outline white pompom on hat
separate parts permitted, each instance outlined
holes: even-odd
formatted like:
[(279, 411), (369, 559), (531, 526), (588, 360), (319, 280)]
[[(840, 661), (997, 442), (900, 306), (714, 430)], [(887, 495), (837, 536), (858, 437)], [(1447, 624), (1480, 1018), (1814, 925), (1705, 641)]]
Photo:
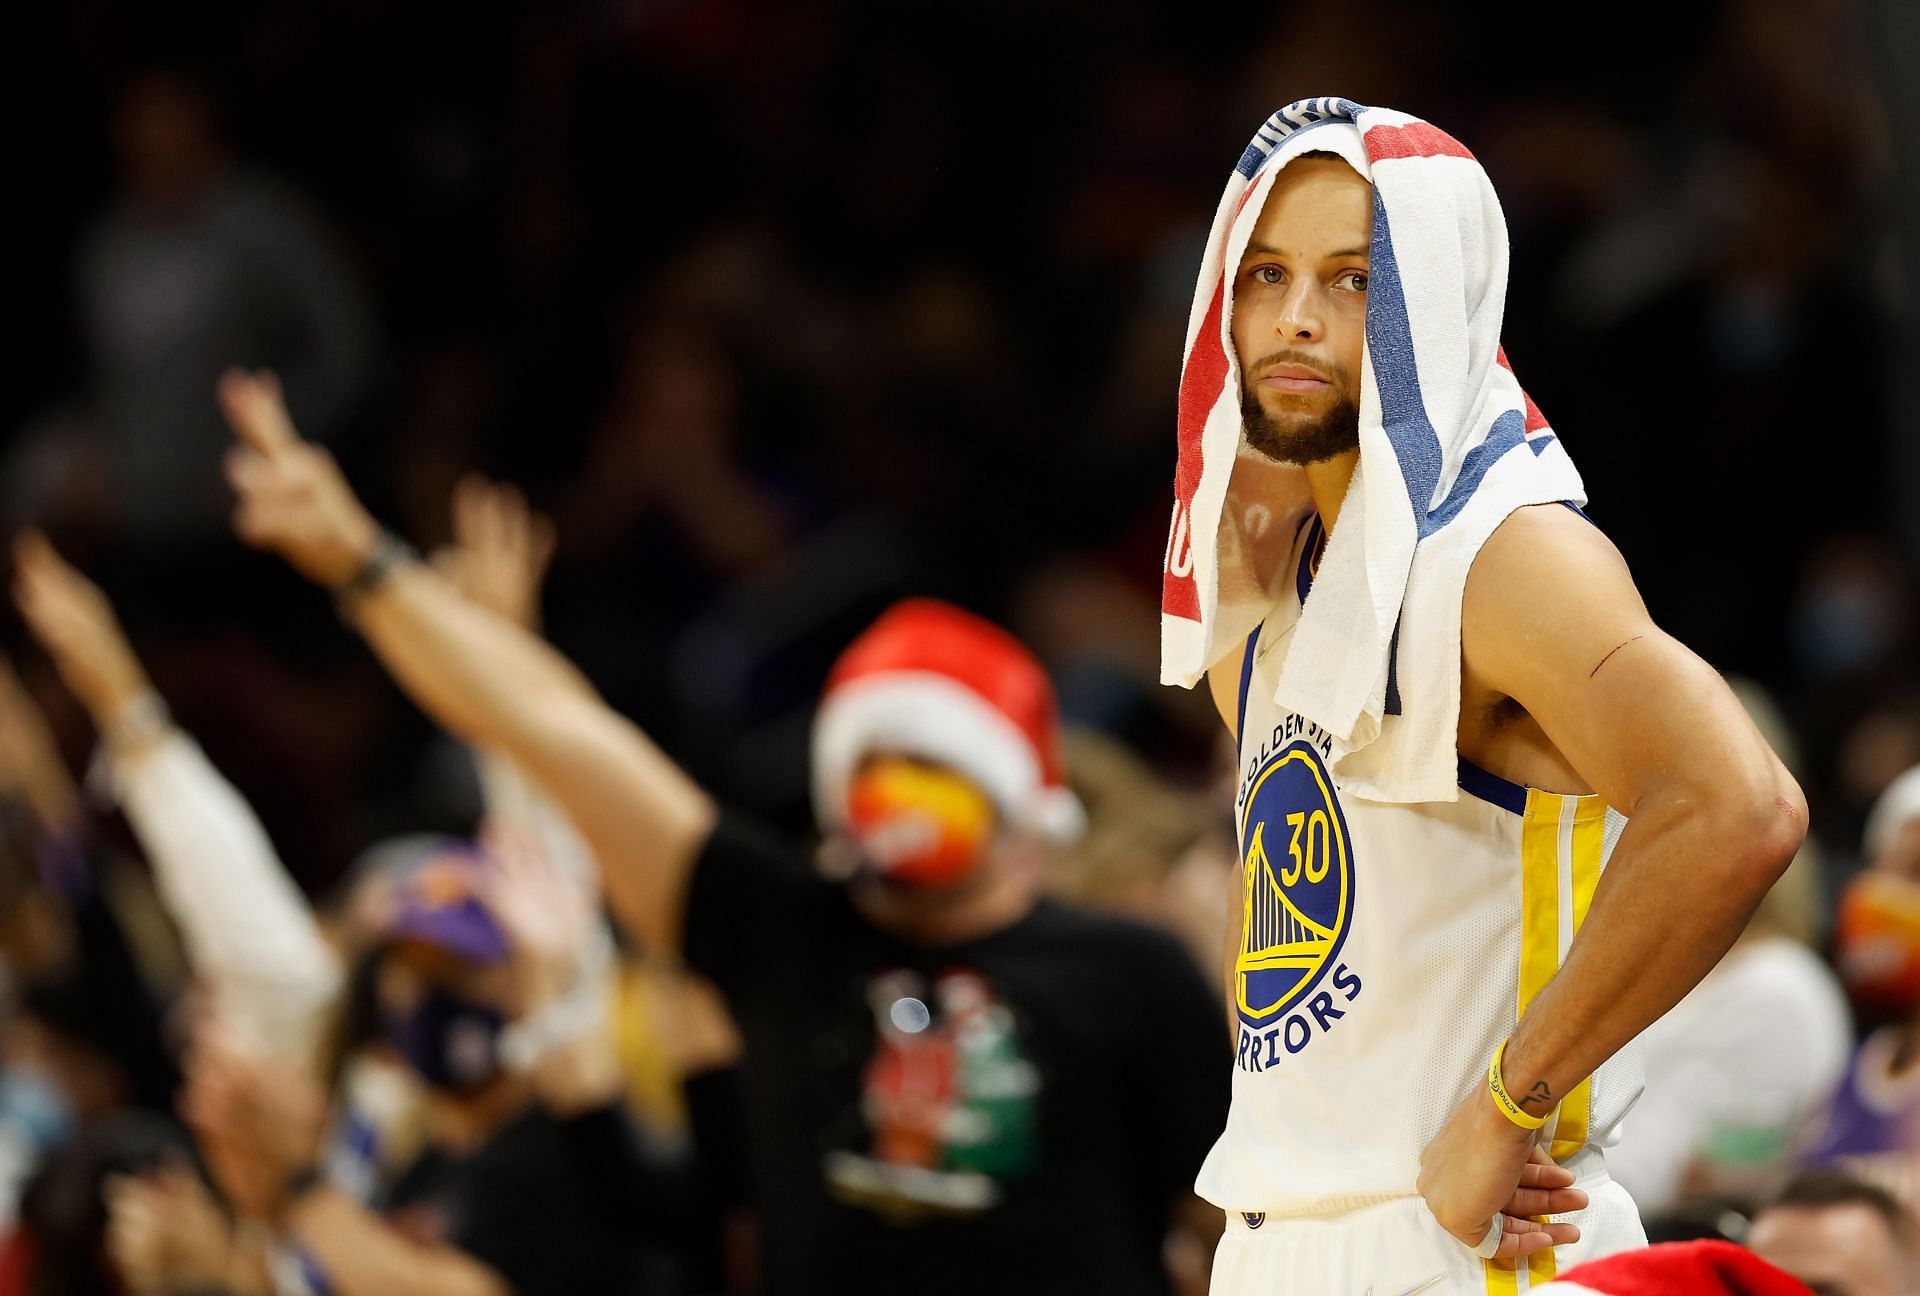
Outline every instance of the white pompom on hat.
[(1063, 778), (1056, 697), (1043, 667), (1024, 645), (994, 624), (945, 602), (922, 598), (897, 603), (849, 646), (832, 669), (812, 729), (813, 787), (817, 814), (824, 827), (844, 822), (849, 782), (863, 759), (874, 752), (895, 752), (944, 765), (976, 783), (995, 804), (1006, 823), (1060, 842), (1072, 842), (1085, 828), (1085, 812)]
[(1882, 793), (1871, 810), (1863, 834), (1863, 847), (1868, 864), (1890, 847), (1897, 836), (1909, 822), (1920, 818), (1920, 765), (1907, 770), (1892, 781)]

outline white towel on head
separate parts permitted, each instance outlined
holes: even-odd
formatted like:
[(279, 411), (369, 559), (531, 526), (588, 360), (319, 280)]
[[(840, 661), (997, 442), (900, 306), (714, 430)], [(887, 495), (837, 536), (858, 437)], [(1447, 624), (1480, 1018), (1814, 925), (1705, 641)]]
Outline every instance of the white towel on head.
[(1305, 151), (1335, 151), (1372, 182), (1374, 207), (1359, 423), (1360, 461), (1279, 676), (1274, 700), (1330, 731), (1339, 745), (1333, 768), (1346, 791), (1393, 803), (1456, 798), (1461, 599), (1469, 566), (1487, 536), (1518, 506), (1586, 500), (1575, 465), (1508, 368), (1499, 342), (1509, 257), (1504, 217), (1485, 171), (1456, 140), (1416, 117), (1331, 97), (1300, 101), (1278, 111), (1260, 128), (1228, 180), (1207, 245), (1193, 304), (1180, 394), (1175, 504), (1163, 578), (1162, 679), (1188, 687), (1267, 616), (1275, 597), (1252, 579), (1248, 520), (1226, 513), (1229, 482), (1244, 447), (1240, 373), (1230, 333), (1234, 273), (1279, 170)]

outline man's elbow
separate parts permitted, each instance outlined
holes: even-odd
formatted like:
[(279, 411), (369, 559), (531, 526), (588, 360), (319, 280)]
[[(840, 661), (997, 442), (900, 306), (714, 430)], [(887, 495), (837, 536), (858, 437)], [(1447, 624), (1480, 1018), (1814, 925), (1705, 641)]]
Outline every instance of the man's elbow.
[(1721, 822), (1722, 859), (1731, 883), (1758, 896), (1764, 894), (1785, 872), (1802, 845), (1809, 825), (1806, 800), (1796, 781), (1784, 769), (1776, 768), (1772, 778), (1757, 780), (1730, 790), (1716, 805), (1716, 817)]

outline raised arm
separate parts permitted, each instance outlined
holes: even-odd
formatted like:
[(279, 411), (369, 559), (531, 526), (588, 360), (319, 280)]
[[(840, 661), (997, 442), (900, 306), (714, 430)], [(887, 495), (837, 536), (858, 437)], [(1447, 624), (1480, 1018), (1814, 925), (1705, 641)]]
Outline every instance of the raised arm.
[(501, 751), (534, 777), (563, 807), (598, 860), (614, 914), (638, 937), (661, 948), (677, 945), (686, 877), (716, 818), (712, 800), (631, 723), (610, 709), (567, 661), (530, 631), (472, 603), (426, 565), (397, 556), (327, 453), (298, 439), (272, 379), (233, 372), (220, 382), (221, 406), (241, 442), (229, 458), (228, 475), (239, 497), (235, 528), (247, 543), (279, 553), (306, 577), (336, 592), (364, 637), (403, 690), (435, 721), (470, 744)]
[[(1506, 1088), (1529, 1114), (1543, 1116), (1607, 1059), (1683, 997), (1727, 951), (1805, 836), (1806, 808), (1799, 790), (1726, 685), (1708, 665), (1653, 624), (1619, 555), (1601, 533), (1567, 510), (1551, 507), (1518, 510), (1488, 540), (1470, 574), (1463, 607), (1463, 659), (1469, 677), (1522, 705), (1563, 755), (1609, 805), (1630, 817), (1559, 972), (1531, 1002), (1506, 1048), (1501, 1071)], [(1503, 1116), (1482, 1085), (1427, 1151), (1422, 1187), (1441, 1222), (1470, 1244), (1485, 1230), (1504, 1157), (1517, 1167), (1533, 1137)]]
[(89, 712), (103, 741), (112, 788), (153, 868), (160, 896), (181, 934), (193, 969), (212, 990), (216, 1010), (248, 1047), (313, 1062), (341, 977), (337, 961), (249, 804), (210, 764), (194, 741), (173, 725), (100, 590), (60, 557), (43, 535), (29, 530), (16, 541), (15, 601), (64, 681)]
[[(433, 553), (432, 566), (471, 601), (537, 634), (540, 628), (539, 595), (555, 542), (550, 520), (530, 509), (521, 494), (511, 486), (470, 474), (457, 485), (452, 502), (453, 542)], [(483, 836), (521, 851), (529, 851), (555, 869), (598, 887), (597, 864), (566, 813), (506, 755), (494, 750), (478, 749), (475, 754), (485, 807)]]

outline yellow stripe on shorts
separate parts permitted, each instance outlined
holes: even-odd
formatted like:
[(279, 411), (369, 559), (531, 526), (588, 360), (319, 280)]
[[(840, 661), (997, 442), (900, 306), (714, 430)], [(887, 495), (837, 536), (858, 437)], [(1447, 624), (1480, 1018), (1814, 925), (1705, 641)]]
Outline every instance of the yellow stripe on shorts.
[[(1522, 879), (1520, 960), (1516, 1011), (1520, 1015), (1558, 971), (1575, 932), (1584, 921), (1601, 873), (1606, 807), (1599, 796), (1565, 796), (1529, 788), (1523, 821), (1521, 847)], [(1544, 1250), (1519, 1260), (1486, 1261), (1486, 1286), (1489, 1296), (1515, 1296), (1554, 1279), (1558, 1270), (1553, 1250)], [(1584, 1080), (1559, 1106), (1549, 1121), (1549, 1152), (1557, 1159), (1568, 1157), (1585, 1145), (1590, 1121), (1591, 1083)]]
[[(1600, 877), (1607, 806), (1598, 796), (1581, 797), (1575, 802), (1568, 863), (1572, 894), (1572, 930), (1567, 933), (1568, 942), (1584, 922)], [(1556, 1160), (1563, 1160), (1578, 1152), (1588, 1140), (1591, 1106), (1591, 1078), (1581, 1082), (1562, 1104), (1549, 1151)]]

